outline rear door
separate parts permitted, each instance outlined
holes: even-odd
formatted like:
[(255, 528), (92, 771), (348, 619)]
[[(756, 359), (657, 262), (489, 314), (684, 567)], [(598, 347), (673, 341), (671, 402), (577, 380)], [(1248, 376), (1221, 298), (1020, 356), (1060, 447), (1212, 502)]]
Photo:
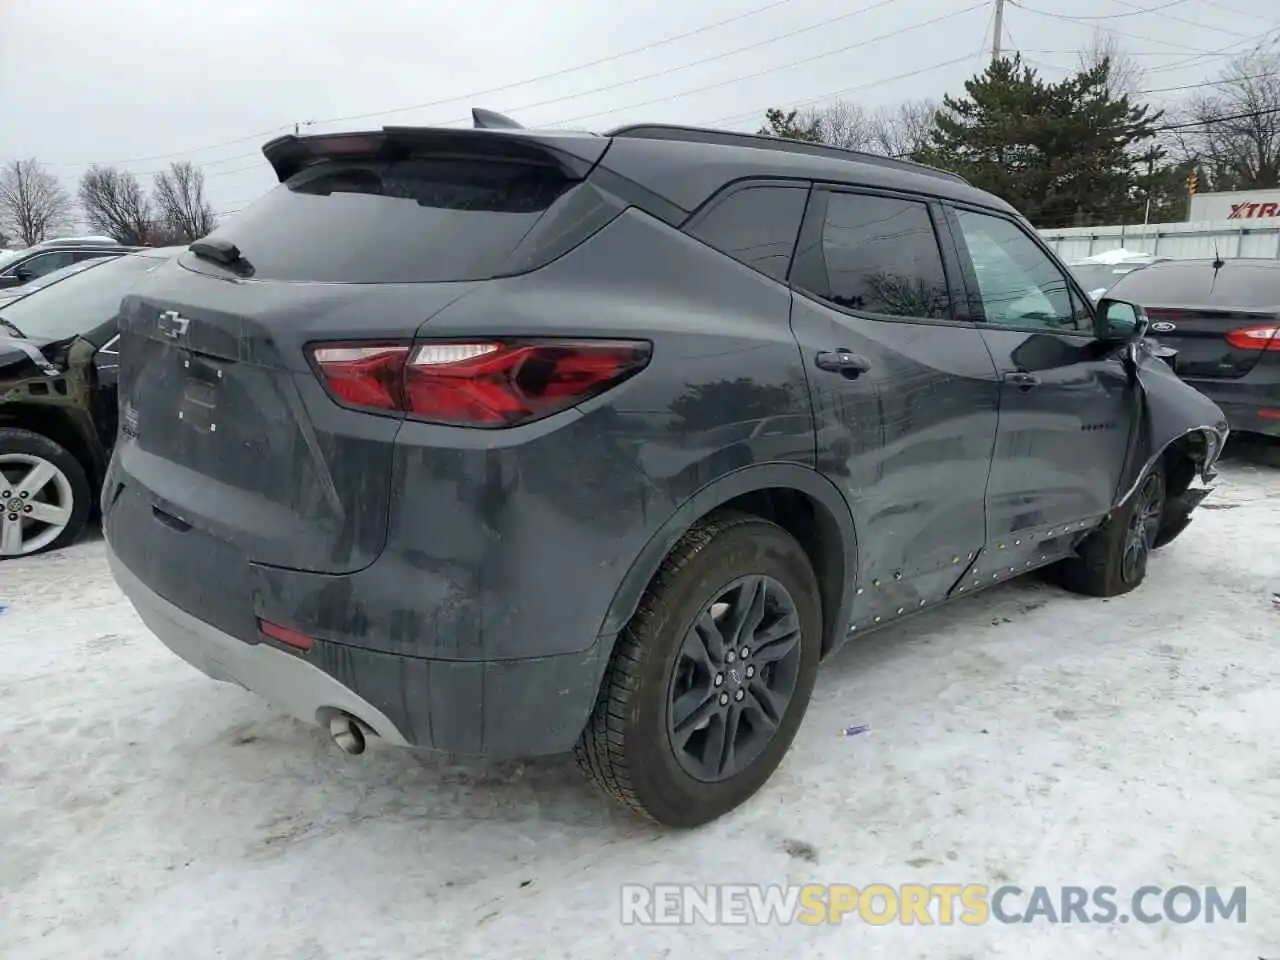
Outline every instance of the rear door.
[[(149, 582), (196, 614), (211, 586), (187, 588), (165, 566), (202, 549), (233, 573), (247, 562), (325, 573), (353, 572), (373, 562), (385, 543), (392, 450), (401, 414), (348, 410), (324, 390), (311, 361), (316, 344), (410, 343), (421, 324), (507, 267), (548, 211), (565, 211), (573, 222), (590, 224), (594, 207), (573, 200), (581, 180), (530, 145), (508, 150), (501, 137), (452, 130), (447, 155), (417, 142), (396, 145), (380, 138), (291, 142), (279, 168), (294, 171), (287, 181), (216, 231), (213, 238), (241, 255), (227, 264), (184, 253), (126, 302), (119, 341), (121, 431), (106, 497), (108, 535), (122, 559)], [(538, 249), (550, 257), (574, 233), (562, 223)]]
[(886, 620), (944, 596), (985, 543), (984, 495), (996, 429), (997, 388), (993, 363), (975, 327), (965, 317), (954, 293), (960, 289), (953, 248), (938, 243), (941, 208), (920, 197), (847, 189), (815, 189), (801, 234), (790, 281), (795, 289), (791, 324), (801, 347), (815, 414), (818, 468), (843, 491), (857, 524), (859, 588), (854, 607), (855, 622), (871, 623)]
[(1280, 310), (1280, 262), (1225, 261), (1217, 272), (1210, 261), (1160, 263), (1122, 278), (1110, 292), (1113, 297), (1141, 304), (1147, 310), (1151, 335), (1178, 352), (1174, 366), (1178, 374), (1189, 379), (1234, 380), (1246, 376), (1262, 356), (1267, 340), (1263, 332), (1274, 329)]

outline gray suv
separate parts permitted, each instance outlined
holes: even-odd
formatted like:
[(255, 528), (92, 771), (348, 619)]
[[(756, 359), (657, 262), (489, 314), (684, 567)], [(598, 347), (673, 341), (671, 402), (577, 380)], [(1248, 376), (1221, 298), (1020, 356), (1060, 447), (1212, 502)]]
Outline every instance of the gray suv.
[(358, 754), (369, 740), (499, 758), (575, 750), (585, 773), (621, 803), (668, 826), (699, 825), (738, 806), (768, 780), (801, 725), (819, 664), (850, 639), (1042, 567), (1070, 589), (1097, 596), (1121, 594), (1143, 581), (1149, 551), (1178, 535), (1201, 497), (1227, 433), (1221, 411), (1145, 351), (1141, 309), (1106, 299), (1096, 307), (1016, 210), (950, 174), (906, 162), (756, 136), (667, 126), (633, 126), (604, 134), (526, 130), (479, 113), (476, 130), (408, 128), (276, 139), (263, 148), (282, 185), (145, 281), (122, 307), (119, 438), (101, 497), (113, 575), (156, 636), (207, 675), (252, 689)]

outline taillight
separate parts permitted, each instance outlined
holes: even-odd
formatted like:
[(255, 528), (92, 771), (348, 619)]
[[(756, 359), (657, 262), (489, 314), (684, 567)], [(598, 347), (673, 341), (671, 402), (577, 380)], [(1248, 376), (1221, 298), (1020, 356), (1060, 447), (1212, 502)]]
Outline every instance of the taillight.
[(648, 364), (652, 345), (642, 341), (550, 341), (528, 342), (475, 341), (438, 341), (413, 346), (390, 344), (326, 344), (312, 348), (316, 365), (335, 398), (346, 405), (378, 410), (395, 410), (430, 421), (461, 426), (506, 427), (537, 420), (587, 400), (629, 378)]
[(410, 348), (403, 345), (379, 345), (371, 346), (332, 345), (313, 348), (313, 356), (330, 389), (340, 401), (353, 406), (395, 410), (401, 407), (403, 367)]
[(1280, 325), (1271, 324), (1241, 328), (1229, 332), (1224, 336), (1228, 343), (1237, 349), (1252, 351), (1280, 351), (1280, 339), (1276, 335), (1280, 329)]

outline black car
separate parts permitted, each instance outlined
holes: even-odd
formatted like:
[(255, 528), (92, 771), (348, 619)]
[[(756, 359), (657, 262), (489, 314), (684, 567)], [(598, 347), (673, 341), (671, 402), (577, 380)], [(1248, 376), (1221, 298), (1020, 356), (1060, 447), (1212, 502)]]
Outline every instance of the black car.
[(1180, 377), (1220, 405), (1232, 431), (1280, 438), (1280, 260), (1233, 259), (1165, 261), (1121, 278), (1108, 294), (1143, 305), (1150, 322), (1150, 334), (1177, 353), (1170, 359)]
[(259, 692), (357, 754), (369, 738), (466, 754), (515, 757), (576, 749), (582, 768), (616, 800), (667, 825), (699, 824), (740, 804), (771, 776), (802, 721), (820, 660), (861, 634), (1041, 567), (1087, 595), (1119, 595), (1143, 581), (1148, 553), (1185, 527), (1228, 433), (1220, 410), (1145, 351), (1141, 311), (1116, 300), (1094, 306), (1029, 224), (1005, 203), (938, 169), (816, 145), (699, 129), (644, 125), (598, 134), (517, 129), (480, 114), (478, 130), (414, 128), (274, 139), (264, 149), (282, 184), (144, 282), (121, 310), (121, 432), (102, 495), (107, 554), (117, 581), (156, 636), (203, 672)]
[(85, 260), (109, 256), (119, 256), (140, 248), (124, 246), (109, 238), (85, 237), (81, 238), (65, 238), (47, 241), (22, 250), (18, 255), (0, 263), (0, 291), (20, 286), (54, 271)]
[(63, 546), (79, 536), (95, 504), (96, 495), (116, 433), (117, 407), (115, 388), (118, 363), (116, 317), (121, 300), (135, 282), (173, 255), (173, 250), (150, 250), (101, 260), (27, 296), (0, 305), (0, 561)]

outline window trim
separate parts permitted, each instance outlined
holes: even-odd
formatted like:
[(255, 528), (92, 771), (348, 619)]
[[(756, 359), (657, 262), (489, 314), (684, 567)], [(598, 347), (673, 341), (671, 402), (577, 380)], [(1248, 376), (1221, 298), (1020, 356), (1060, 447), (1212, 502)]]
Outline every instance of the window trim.
[(1087, 319), (1093, 319), (1089, 312), (1091, 302), (1071, 273), (1051, 249), (1034, 230), (1030, 230), (1016, 217), (974, 204), (945, 201), (941, 204), (955, 246), (966, 291), (964, 299), (966, 312), (972, 317), (976, 326), (989, 329), (1054, 335), (1089, 341), (1096, 340), (1093, 324), (1089, 323), (1085, 330), (1073, 331), (1038, 325), (1010, 325), (993, 323), (987, 320), (972, 256), (968, 249), (958, 217), (960, 211), (1002, 219), (1009, 223), (1046, 255), (1050, 263), (1063, 278), (1069, 299), (1085, 305)]
[[(799, 247), (799, 239), (803, 234), (804, 226), (814, 196), (814, 186), (809, 179), (768, 177), (764, 178), (743, 178), (729, 182), (696, 208), (680, 225), (681, 232), (718, 253), (749, 269), (775, 282), (788, 285)], [(801, 216), (795, 235), (792, 239), (787, 267), (779, 278), (737, 258), (702, 239), (693, 232), (726, 201), (742, 191), (760, 188), (805, 190), (806, 195), (801, 207)]]
[[(943, 234), (942, 202), (934, 196), (884, 188), (829, 182), (815, 182), (801, 227), (788, 280), (793, 291), (842, 314), (868, 320), (898, 323), (974, 328), (976, 324), (957, 315), (957, 297), (964, 292), (955, 273), (958, 264), (948, 256), (949, 233)], [(950, 302), (951, 318), (936, 318), (895, 315), (855, 310), (836, 303), (830, 299), (830, 284), (822, 245), (829, 199), (832, 194), (845, 194), (901, 200), (923, 206), (932, 226)]]

